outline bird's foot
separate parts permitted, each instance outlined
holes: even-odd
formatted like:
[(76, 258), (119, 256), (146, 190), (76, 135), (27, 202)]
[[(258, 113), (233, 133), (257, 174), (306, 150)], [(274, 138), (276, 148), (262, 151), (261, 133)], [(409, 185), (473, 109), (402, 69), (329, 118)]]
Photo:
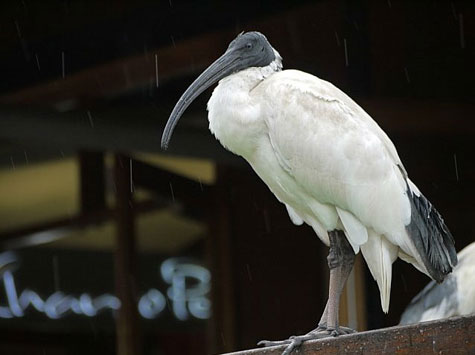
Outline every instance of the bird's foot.
[(356, 332), (357, 331), (353, 329), (348, 327), (341, 326), (337, 326), (337, 328), (330, 328), (325, 325), (318, 325), (318, 327), (306, 334), (319, 333), (317, 332), (327, 331), (331, 331), (331, 336), (337, 337), (336, 336), (351, 334)]
[(350, 334), (358, 332), (357, 331), (351, 328), (347, 327), (340, 326), (332, 332), (336, 332), (334, 336), (345, 335)]
[(346, 327), (328, 328), (324, 326), (320, 326), (315, 329), (304, 335), (296, 336), (292, 336), (288, 339), (280, 341), (272, 341), (264, 340), (259, 342), (258, 345), (267, 347), (272, 346), (287, 345), (282, 355), (288, 355), (301, 346), (304, 341), (311, 340), (323, 339), (325, 338), (354, 333), (355, 330)]

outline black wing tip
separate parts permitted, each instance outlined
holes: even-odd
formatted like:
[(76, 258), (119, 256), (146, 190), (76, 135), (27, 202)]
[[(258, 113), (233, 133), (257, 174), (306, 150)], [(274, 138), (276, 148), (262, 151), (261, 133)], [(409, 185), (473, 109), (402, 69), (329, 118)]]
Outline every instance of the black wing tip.
[(440, 214), (432, 205), (423, 194), (417, 195), (411, 191), (408, 185), (407, 197), (408, 195), (411, 205), (411, 222), (406, 228), (409, 235), (413, 241), (416, 248), (419, 253), (426, 268), (430, 275), (437, 283), (441, 283), (457, 264), (458, 260), (453, 237)]

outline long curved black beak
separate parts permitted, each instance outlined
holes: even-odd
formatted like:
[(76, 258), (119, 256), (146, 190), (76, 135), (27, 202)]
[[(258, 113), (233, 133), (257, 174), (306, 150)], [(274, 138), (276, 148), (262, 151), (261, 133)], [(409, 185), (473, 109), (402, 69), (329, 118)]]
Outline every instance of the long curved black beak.
[(223, 78), (237, 71), (239, 67), (240, 58), (232, 50), (228, 50), (212, 64), (190, 85), (177, 102), (169, 118), (162, 135), (161, 144), (161, 148), (165, 150), (167, 149), (174, 129), (180, 118), (186, 109), (191, 103), (197, 97), (206, 89)]

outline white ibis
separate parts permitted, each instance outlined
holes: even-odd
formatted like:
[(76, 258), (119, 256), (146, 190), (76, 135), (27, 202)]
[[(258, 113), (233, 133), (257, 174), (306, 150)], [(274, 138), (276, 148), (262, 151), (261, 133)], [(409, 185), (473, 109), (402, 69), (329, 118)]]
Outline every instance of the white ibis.
[(298, 225), (306, 222), (330, 249), (328, 259), (330, 274), (328, 301), (317, 328), (309, 333), (282, 341), (264, 341), (260, 343), (266, 346), (286, 344), (285, 355), (307, 340), (350, 333), (354, 331), (338, 325), (339, 298), (354, 262), (354, 257), (360, 250), (379, 287), (382, 309), (388, 311), (391, 285), (392, 263), (399, 257), (440, 283), (458, 262), (453, 238), (440, 215), (409, 179), (392, 142), (372, 118), (348, 96), (330, 83), (314, 76), (297, 70), (282, 70), (282, 58), (262, 33), (249, 32), (238, 35), (230, 44), (226, 52), (201, 74), (182, 95), (172, 112), (163, 133), (161, 145), (166, 149), (179, 118), (194, 99), (214, 83), (219, 82), (207, 105), (210, 130), (225, 148), (245, 159), (288, 211), (291, 220)]
[(413, 299), (404, 312), (401, 317), (400, 324), (408, 324), (445, 318), (453, 316), (475, 314), (475, 241), (458, 253), (458, 258), (459, 262), (452, 272), (442, 283), (438, 284), (432, 281), (417, 295)]

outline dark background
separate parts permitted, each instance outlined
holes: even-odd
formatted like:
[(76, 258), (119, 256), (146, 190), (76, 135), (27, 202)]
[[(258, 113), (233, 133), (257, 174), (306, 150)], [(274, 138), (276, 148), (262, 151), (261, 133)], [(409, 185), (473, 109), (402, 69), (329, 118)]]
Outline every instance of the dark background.
[[(172, 208), (173, 213), (193, 218), (208, 225), (208, 233), (192, 247), (193, 253), (208, 265), (213, 275), (213, 319), (187, 329), (166, 332), (164, 323), (143, 327), (144, 353), (212, 353), (253, 347), (261, 339), (279, 339), (314, 329), (326, 302), (326, 250), (309, 227), (293, 227), (284, 209), (245, 163), (224, 150), (208, 131), (205, 107), (210, 90), (191, 105), (176, 131), (169, 152), (160, 152), (160, 135), (172, 107), (192, 80), (227, 48), (227, 44), (241, 31), (261, 30), (284, 58), (284, 68), (297, 68), (334, 83), (368, 111), (392, 139), (411, 178), (442, 214), (456, 239), (457, 251), (474, 240), (474, 204), (474, 89), (475, 3), (471, 1), (225, 1), (23, 1), (1, 1), (0, 10), (0, 169), (6, 172), (24, 165), (26, 153), (30, 165), (71, 158), (89, 162), (91, 151), (102, 165), (103, 154), (120, 152), (131, 157), (137, 152), (208, 159), (216, 165), (216, 182), (202, 191), (195, 181), (178, 183), (177, 177), (154, 167), (134, 170), (134, 180), (153, 193), (153, 208)], [(27, 348), (31, 353), (72, 354), (85, 346), (91, 354), (115, 353), (113, 321), (100, 337), (90, 329), (86, 332), (71, 331), (58, 346), (57, 335), (62, 333), (45, 323), (43, 329), (32, 329), (19, 321), (14, 328), (6, 321), (1, 323), (0, 350), (7, 339), (10, 353), (21, 353)], [(359, 307), (365, 311), (367, 329), (395, 325), (408, 302), (429, 280), (409, 265), (398, 261), (394, 264), (390, 314), (381, 313), (378, 290), (365, 266), (362, 284), (366, 295)], [(19, 226), (17, 230), (0, 230), (1, 243), (26, 235), (26, 231), (48, 229), (48, 220), (33, 226)], [(83, 190), (93, 189), (105, 180), (101, 165), (80, 176)], [(102, 202), (93, 198), (80, 209), (89, 217)], [(103, 274), (103, 282), (113, 288), (113, 276)], [(45, 251), (31, 247), (28, 252), (41, 258)], [(138, 252), (138, 259), (164, 257)], [(65, 255), (72, 250), (57, 248), (54, 253)], [(146, 277), (153, 271), (138, 270), (139, 277)], [(171, 198), (169, 181), (175, 187)], [(189, 253), (189, 249), (178, 251), (178, 255)]]

